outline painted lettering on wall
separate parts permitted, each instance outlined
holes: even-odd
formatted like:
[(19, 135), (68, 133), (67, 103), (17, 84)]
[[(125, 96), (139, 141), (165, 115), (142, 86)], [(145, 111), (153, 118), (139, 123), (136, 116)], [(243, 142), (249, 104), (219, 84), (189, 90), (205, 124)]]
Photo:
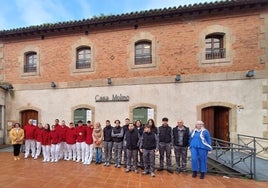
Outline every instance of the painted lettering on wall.
[(117, 95), (119, 94), (113, 94), (113, 95), (109, 97), (110, 96), (106, 96), (96, 95), (95, 98), (95, 102), (124, 102), (129, 101), (129, 96), (126, 96), (121, 94)]

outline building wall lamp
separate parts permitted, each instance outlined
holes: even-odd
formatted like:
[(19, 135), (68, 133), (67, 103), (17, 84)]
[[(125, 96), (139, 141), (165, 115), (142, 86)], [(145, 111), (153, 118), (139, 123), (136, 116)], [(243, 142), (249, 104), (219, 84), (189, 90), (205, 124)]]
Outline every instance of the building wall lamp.
[(107, 84), (110, 85), (112, 84), (112, 79), (111, 78), (107, 78)]
[(56, 88), (56, 83), (55, 82), (51, 82), (50, 86), (52, 87), (50, 88)]
[(246, 73), (246, 77), (251, 78), (249, 77), (254, 77), (254, 70), (250, 70)]
[(179, 74), (175, 76), (175, 82), (179, 82), (181, 79), (181, 75)]

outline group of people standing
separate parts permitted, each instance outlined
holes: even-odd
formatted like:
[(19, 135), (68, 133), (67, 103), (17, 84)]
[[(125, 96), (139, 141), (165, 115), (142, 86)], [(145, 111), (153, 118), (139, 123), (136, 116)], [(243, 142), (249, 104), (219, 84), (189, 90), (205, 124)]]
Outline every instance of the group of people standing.
[[(67, 126), (63, 119), (60, 123), (57, 118), (54, 125), (45, 124), (44, 127), (40, 122), (36, 127), (32, 123), (31, 118), (26, 126), (22, 130), (19, 123), (15, 123), (13, 128), (10, 132), (10, 136), (14, 149), (14, 160), (19, 160), (20, 147), (23, 142), (25, 143), (25, 154), (24, 158), (28, 158), (31, 155), (35, 160), (39, 157), (42, 147), (43, 162), (57, 162), (60, 160), (71, 160), (85, 164), (91, 164), (95, 149), (95, 163), (100, 165), (103, 161), (105, 167), (111, 166), (112, 154), (114, 151), (114, 167), (120, 168), (123, 162), (127, 172), (133, 171), (138, 174), (138, 165), (143, 169), (142, 174), (150, 174), (153, 178), (155, 175), (155, 154), (159, 152), (160, 160), (158, 171), (164, 170), (164, 157), (166, 164), (166, 169), (169, 173), (173, 173), (171, 157), (171, 150), (174, 149), (176, 164), (176, 173), (186, 172), (188, 146), (190, 146), (192, 167), (192, 177), (195, 178), (199, 170), (201, 173), (199, 178), (204, 179), (207, 169), (206, 165), (207, 161), (207, 154), (212, 150), (210, 136), (209, 132), (205, 129), (203, 121), (196, 121), (195, 129), (191, 131), (184, 124), (182, 120), (177, 120), (177, 125), (173, 128), (168, 125), (168, 118), (164, 117), (162, 120), (162, 125), (157, 128), (153, 119), (149, 119), (145, 125), (139, 120), (132, 123), (129, 118), (125, 118), (125, 125), (121, 126), (120, 120), (115, 120), (113, 127), (108, 119), (105, 126), (102, 130), (101, 124), (98, 122), (93, 125), (89, 120), (85, 126), (82, 121), (78, 121), (76, 127), (72, 122)], [(102, 157), (102, 149), (104, 149), (104, 157)]]

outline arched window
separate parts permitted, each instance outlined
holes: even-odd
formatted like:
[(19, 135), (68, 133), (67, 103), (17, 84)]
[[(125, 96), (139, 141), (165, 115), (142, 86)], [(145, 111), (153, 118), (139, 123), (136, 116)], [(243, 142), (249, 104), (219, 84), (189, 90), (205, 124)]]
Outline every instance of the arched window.
[(76, 69), (80, 69), (91, 68), (91, 48), (89, 47), (82, 47), (77, 49), (76, 62)]
[(133, 121), (135, 122), (137, 120), (141, 120), (142, 124), (146, 124), (149, 118), (150, 119), (155, 119), (154, 114), (154, 109), (149, 107), (137, 107), (133, 109)]
[(83, 124), (87, 124), (85, 123), (90, 120), (91, 122), (92, 120), (92, 110), (88, 108), (79, 108), (75, 110), (74, 111), (74, 120), (73, 120), (76, 125), (78, 121), (81, 120), (83, 121)]
[(35, 52), (27, 52), (29, 53), (25, 53), (25, 58), (24, 69), (24, 73), (29, 73), (36, 72), (37, 70), (37, 53)]
[(226, 53), (224, 45), (224, 34), (213, 33), (206, 36), (205, 40), (206, 52), (206, 60), (213, 59), (219, 59), (224, 58), (226, 57)]
[(152, 64), (152, 47), (151, 49), (152, 44), (151, 41), (139, 41), (135, 43), (135, 65), (150, 64)]

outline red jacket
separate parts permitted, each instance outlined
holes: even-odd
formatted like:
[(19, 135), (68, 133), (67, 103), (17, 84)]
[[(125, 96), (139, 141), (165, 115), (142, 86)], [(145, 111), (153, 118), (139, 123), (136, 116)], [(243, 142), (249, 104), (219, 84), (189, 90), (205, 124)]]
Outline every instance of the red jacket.
[(85, 140), (86, 144), (93, 144), (93, 139), (92, 135), (93, 131), (93, 127), (87, 127), (89, 126), (85, 127), (86, 133), (86, 142)]
[(51, 131), (44, 130), (42, 133), (42, 139), (41, 144), (44, 145), (51, 145), (50, 132)]
[(76, 132), (76, 128), (72, 127), (74, 128), (68, 128), (66, 134), (66, 143), (69, 144), (75, 144), (76, 142), (77, 136)]
[(36, 127), (34, 125), (26, 124), (24, 127), (24, 131), (25, 139), (35, 139), (35, 135)]
[(59, 142), (59, 136), (56, 130), (50, 132), (50, 136), (51, 144), (58, 144)]
[(65, 142), (66, 140), (66, 134), (68, 127), (66, 125), (62, 126), (61, 125), (56, 127), (58, 128), (56, 130), (59, 136), (59, 142)]
[(76, 128), (77, 140), (75, 141), (80, 142), (84, 142), (86, 139), (86, 131), (85, 126), (79, 126), (77, 127)]
[(43, 128), (36, 127), (35, 134), (35, 139), (37, 142), (41, 142), (42, 140), (42, 136)]

